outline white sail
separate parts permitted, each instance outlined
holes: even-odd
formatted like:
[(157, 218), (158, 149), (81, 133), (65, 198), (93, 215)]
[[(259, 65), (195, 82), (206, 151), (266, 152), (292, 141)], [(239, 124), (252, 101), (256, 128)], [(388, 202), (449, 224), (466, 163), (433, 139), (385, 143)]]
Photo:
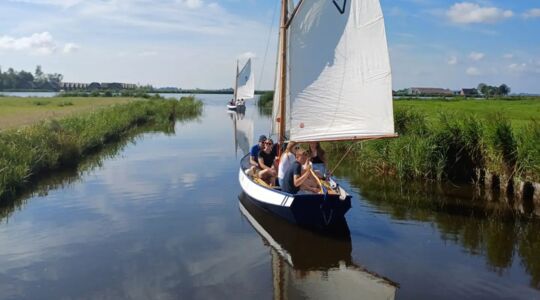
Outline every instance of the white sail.
[(383, 16), (379, 0), (309, 0), (301, 3), (289, 27), (288, 72), (288, 91), (290, 99), (286, 105), (288, 112), (287, 128), (290, 132), (289, 139), (300, 142), (307, 141), (342, 140), (394, 136), (391, 70)]
[(255, 82), (254, 75), (252, 69), (251, 59), (250, 58), (242, 69), (237, 75), (237, 84), (236, 99), (250, 99), (254, 97), (255, 87)]
[(249, 154), (250, 148), (253, 144), (254, 128), (253, 121), (250, 119), (238, 119), (236, 122), (236, 139), (238, 147), (240, 148), (244, 155)]

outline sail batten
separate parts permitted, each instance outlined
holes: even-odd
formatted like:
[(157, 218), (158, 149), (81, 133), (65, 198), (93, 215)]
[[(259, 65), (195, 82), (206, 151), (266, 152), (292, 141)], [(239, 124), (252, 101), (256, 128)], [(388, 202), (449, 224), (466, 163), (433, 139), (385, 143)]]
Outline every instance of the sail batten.
[(254, 75), (252, 69), (251, 59), (248, 60), (242, 69), (237, 75), (236, 100), (243, 99), (250, 99), (254, 97), (255, 87), (255, 82)]
[[(288, 139), (296, 141), (314, 141), (368, 139), (372, 137), (395, 137), (394, 130), (391, 71), (383, 16), (379, 0), (356, 0), (342, 1), (339, 6), (335, 1), (321, 0), (302, 1), (301, 7), (297, 8), (287, 31), (287, 62), (278, 61), (278, 69), (281, 63), (286, 63), (287, 67), (286, 97), (285, 104), (287, 114), (285, 120), (279, 120), (286, 123)], [(274, 109), (275, 122), (280, 103), (275, 102)], [(276, 93), (281, 89), (278, 83)], [(280, 99), (278, 94), (275, 100)]]

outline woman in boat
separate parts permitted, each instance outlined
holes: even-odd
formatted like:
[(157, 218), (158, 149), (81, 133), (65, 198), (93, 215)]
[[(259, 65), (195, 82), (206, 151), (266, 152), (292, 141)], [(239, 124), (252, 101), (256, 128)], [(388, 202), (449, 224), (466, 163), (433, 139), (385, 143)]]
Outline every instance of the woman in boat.
[(296, 160), (295, 154), (296, 152), (299, 148), (298, 144), (295, 142), (289, 142), (283, 154), (281, 155), (279, 163), (278, 172), (278, 181), (280, 186), (283, 186), (283, 182), (285, 174), (290, 168)]
[(310, 156), (313, 167), (314, 172), (320, 177), (318, 178), (323, 178), (327, 175), (326, 172), (327, 170), (326, 165), (326, 161), (325, 152), (321, 147), (319, 142), (311, 142), (309, 143), (310, 151)]
[(260, 178), (272, 186), (275, 185), (275, 181), (277, 177), (277, 171), (274, 165), (275, 159), (276, 158), (273, 152), (272, 153), (273, 144), (271, 140), (266, 140), (264, 143), (264, 147), (259, 153), (258, 157), (259, 167), (261, 170), (259, 173), (259, 178)]

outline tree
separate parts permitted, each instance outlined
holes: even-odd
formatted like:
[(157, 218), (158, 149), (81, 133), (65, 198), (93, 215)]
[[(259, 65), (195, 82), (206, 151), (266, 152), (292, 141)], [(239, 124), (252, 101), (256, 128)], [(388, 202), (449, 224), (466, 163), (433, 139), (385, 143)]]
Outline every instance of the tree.
[(39, 80), (43, 78), (44, 72), (43, 74), (42, 69), (40, 65), (38, 65), (37, 67), (36, 65), (35, 75), (35, 79)]
[(480, 83), (477, 88), (477, 89), (480, 93), (484, 94), (483, 90), (484, 92), (486, 85), (485, 83)]
[(498, 90), (498, 94), (501, 95), (507, 96), (511, 91), (510, 87), (505, 84), (501, 84), (503, 85), (499, 86)]

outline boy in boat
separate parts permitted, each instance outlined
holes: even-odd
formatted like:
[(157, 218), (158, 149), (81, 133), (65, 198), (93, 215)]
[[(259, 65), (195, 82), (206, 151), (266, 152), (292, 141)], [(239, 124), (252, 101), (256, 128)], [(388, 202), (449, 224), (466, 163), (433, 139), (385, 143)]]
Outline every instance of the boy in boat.
[[(292, 194), (303, 193), (317, 193), (320, 191), (316, 188), (311, 186), (305, 186), (304, 183), (309, 180), (312, 176), (311, 171), (311, 164), (307, 163), (309, 159), (307, 152), (303, 149), (298, 149), (296, 152), (296, 161), (292, 165), (286, 172), (284, 176), (283, 181), (282, 191)], [(304, 170), (301, 166), (305, 165)]]
[(268, 183), (272, 186), (274, 185), (277, 177), (277, 171), (274, 165), (275, 159), (276, 157), (272, 150), (273, 148), (273, 142), (270, 140), (266, 140), (264, 143), (264, 147), (259, 153), (258, 158), (259, 166), (261, 170), (259, 173), (259, 177), (263, 180)]
[(264, 144), (267, 139), (268, 138), (264, 135), (261, 135), (259, 138), (258, 144), (255, 145), (251, 148), (250, 153), (250, 165), (254, 167), (259, 167), (258, 157), (260, 152), (264, 146)]

